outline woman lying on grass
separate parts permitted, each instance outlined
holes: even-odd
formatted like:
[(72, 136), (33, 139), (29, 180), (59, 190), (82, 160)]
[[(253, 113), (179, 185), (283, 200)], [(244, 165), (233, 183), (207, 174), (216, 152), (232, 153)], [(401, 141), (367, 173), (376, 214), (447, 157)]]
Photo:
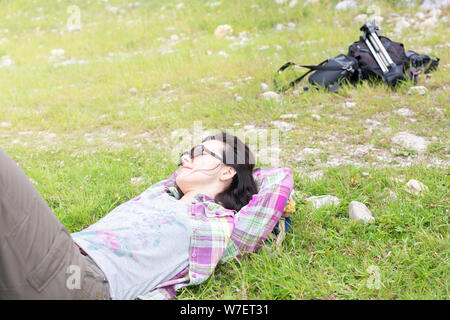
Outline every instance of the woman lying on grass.
[[(252, 153), (246, 145), (235, 136), (220, 133), (209, 137), (180, 158), (181, 167), (166, 180), (156, 183), (135, 198), (120, 205), (94, 224), (80, 232), (69, 234), (25, 175), (6, 153), (0, 149), (0, 299), (169, 299), (175, 297), (177, 288), (198, 284), (209, 278), (218, 263), (255, 251), (262, 243), (278, 221), (293, 187), (292, 171), (284, 168), (261, 168), (253, 170), (255, 161)], [(260, 189), (258, 193), (256, 181), (260, 183)]]

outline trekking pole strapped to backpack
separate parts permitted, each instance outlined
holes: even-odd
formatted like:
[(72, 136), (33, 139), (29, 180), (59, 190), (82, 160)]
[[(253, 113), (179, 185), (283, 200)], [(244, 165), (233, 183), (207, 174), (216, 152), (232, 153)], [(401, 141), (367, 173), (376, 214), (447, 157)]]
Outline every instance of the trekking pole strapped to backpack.
[(374, 21), (369, 21), (359, 29), (365, 33), (360, 37), (366, 44), (372, 55), (378, 64), (381, 69), (383, 73), (383, 78), (387, 83), (389, 85), (395, 85), (398, 80), (403, 80), (404, 78), (403, 67), (395, 64), (378, 37), (378, 27)]

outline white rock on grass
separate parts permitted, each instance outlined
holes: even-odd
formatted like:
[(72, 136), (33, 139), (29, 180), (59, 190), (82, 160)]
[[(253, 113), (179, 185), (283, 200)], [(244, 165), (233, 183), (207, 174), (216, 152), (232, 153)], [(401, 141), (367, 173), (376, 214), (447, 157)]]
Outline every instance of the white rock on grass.
[(446, 7), (450, 4), (450, 0), (424, 0), (420, 6), (419, 9), (422, 11), (427, 11), (429, 10), (442, 8)]
[(422, 86), (414, 86), (409, 89), (408, 94), (416, 94), (425, 95), (427, 93), (428, 89), (426, 87)]
[(439, 22), (437, 17), (432, 16), (432, 17), (426, 19), (422, 22), (419, 25), (420, 28), (424, 30), (425, 29), (433, 28), (437, 26), (438, 22)]
[(403, 30), (408, 28), (412, 25), (404, 18), (399, 20), (398, 20), (395, 27), (394, 32), (399, 34), (402, 33)]
[(360, 14), (358, 15), (353, 18), (353, 22), (358, 23), (363, 23), (367, 22), (368, 18), (368, 15), (366, 14)]
[(313, 196), (306, 199), (304, 200), (311, 203), (314, 208), (319, 208), (325, 206), (338, 205), (340, 202), (339, 198), (336, 197), (331, 195), (324, 195), (320, 196)]
[(424, 138), (405, 132), (399, 132), (392, 137), (391, 141), (396, 144), (404, 148), (405, 149), (414, 150), (418, 152), (419, 153), (424, 153), (427, 149), (427, 147), (429, 143)]
[(442, 13), (442, 10), (438, 9), (439, 8), (435, 8), (431, 10), (428, 13), (428, 14), (430, 17), (434, 17), (439, 18)]
[(307, 0), (304, 2), (304, 6), (308, 5), (309, 4), (317, 3), (319, 0)]
[(370, 154), (374, 148), (374, 145), (372, 144), (368, 144), (366, 145), (357, 145), (354, 150), (350, 152), (352, 156), (359, 158), (362, 158)]
[(335, 6), (335, 10), (343, 11), (352, 9), (356, 9), (357, 5), (356, 1), (352, 0), (345, 0), (340, 2)]
[(8, 56), (2, 56), (1, 59), (0, 63), (0, 67), (9, 67), (13, 64), (13, 60)]
[(287, 122), (281, 121), (271, 121), (271, 125), (272, 124), (277, 128), (282, 131), (289, 131), (295, 128), (295, 124)]
[(410, 179), (406, 185), (406, 191), (412, 194), (418, 195), (429, 190), (429, 188), (425, 185), (419, 181), (414, 179)]
[(396, 113), (402, 116), (413, 116), (416, 114), (409, 109), (407, 108), (401, 108), (397, 110), (396, 109)]
[(65, 54), (65, 50), (63, 49), (54, 49), (50, 51), (50, 54), (53, 56), (63, 56)]
[(360, 222), (367, 223), (367, 222), (371, 223), (375, 222), (375, 220), (372, 214), (368, 208), (363, 203), (356, 201), (351, 201), (349, 205), (349, 218)]
[(298, 3), (298, 0), (292, 0), (291, 2), (290, 0), (289, 7), (291, 8), (295, 7)]
[(262, 95), (265, 99), (266, 100), (272, 100), (279, 101), (280, 99), (280, 95), (275, 92), (271, 91), (267, 91), (267, 92), (262, 93)]
[(220, 25), (215, 29), (214, 34), (217, 38), (221, 38), (227, 35), (231, 35), (233, 32), (233, 30), (231, 26), (227, 24), (223, 25)]
[(130, 183), (134, 185), (139, 185), (144, 183), (144, 178), (142, 177), (134, 177), (130, 179)]
[(282, 114), (284, 115), (280, 115), (280, 119), (297, 119), (298, 115), (296, 114)]
[(356, 102), (351, 101), (347, 101), (343, 103), (342, 106), (344, 109), (356, 107), (357, 106)]
[(224, 51), (220, 50), (222, 51), (218, 51), (217, 54), (217, 55), (222, 56), (227, 58), (228, 56), (229, 58), (229, 54)]
[(10, 127), (13, 125), (9, 122), (3, 122), (5, 121), (1, 122), (0, 123), (0, 127)]

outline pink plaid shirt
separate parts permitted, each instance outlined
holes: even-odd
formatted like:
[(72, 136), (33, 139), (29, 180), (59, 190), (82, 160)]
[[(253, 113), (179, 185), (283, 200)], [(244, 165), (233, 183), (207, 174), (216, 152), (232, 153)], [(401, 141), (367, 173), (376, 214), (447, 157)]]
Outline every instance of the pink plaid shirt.
[[(148, 293), (138, 296), (138, 299), (171, 299), (175, 297), (178, 289), (190, 285), (197, 285), (207, 280), (219, 262), (223, 263), (235, 257), (240, 258), (258, 249), (279, 220), (293, 188), (293, 179), (292, 170), (285, 168), (264, 167), (255, 169), (253, 173), (259, 192), (253, 196), (249, 203), (238, 212), (224, 208), (209, 197), (203, 194), (197, 194), (192, 201), (189, 214), (191, 225), (191, 239), (189, 257), (189, 266), (173, 278), (159, 285)], [(169, 192), (179, 200), (180, 196), (175, 186), (175, 181), (178, 171), (177, 169), (168, 179), (154, 184), (150, 188), (160, 188), (162, 192)]]

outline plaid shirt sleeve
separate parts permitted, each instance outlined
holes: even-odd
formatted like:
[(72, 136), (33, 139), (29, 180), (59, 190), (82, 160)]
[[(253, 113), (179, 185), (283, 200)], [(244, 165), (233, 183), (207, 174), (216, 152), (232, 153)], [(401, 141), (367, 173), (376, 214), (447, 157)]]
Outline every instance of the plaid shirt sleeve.
[(258, 187), (258, 193), (254, 195), (248, 204), (235, 214), (234, 219), (234, 227), (226, 249), (222, 258), (223, 263), (234, 257), (241, 257), (258, 249), (279, 220), (283, 212), (284, 208), (293, 188), (293, 175), (291, 170), (286, 168), (268, 168), (259, 168), (255, 170), (253, 175)]

